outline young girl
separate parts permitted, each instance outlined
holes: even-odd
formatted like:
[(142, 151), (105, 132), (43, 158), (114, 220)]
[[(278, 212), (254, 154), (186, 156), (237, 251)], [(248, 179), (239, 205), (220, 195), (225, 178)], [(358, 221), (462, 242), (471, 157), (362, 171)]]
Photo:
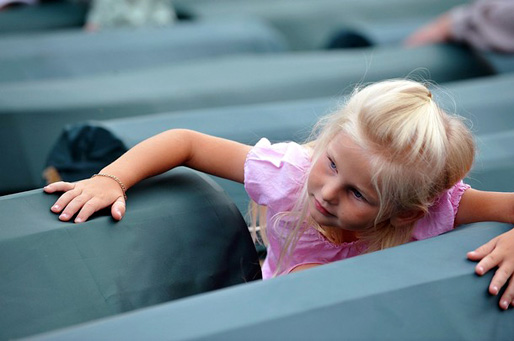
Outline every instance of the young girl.
[[(474, 145), (472, 135), (459, 118), (448, 115), (435, 104), (429, 91), (423, 84), (406, 80), (392, 80), (373, 84), (355, 92), (343, 108), (318, 123), (313, 140), (305, 145), (290, 143), (271, 144), (264, 138), (253, 147), (187, 130), (171, 130), (152, 137), (136, 146), (92, 178), (74, 183), (57, 182), (44, 188), (47, 193), (65, 191), (51, 208), (64, 222), (76, 215), (74, 222), (83, 222), (98, 210), (110, 206), (113, 218), (121, 220), (125, 212), (125, 191), (141, 180), (181, 165), (243, 183), (251, 199), (266, 209), (265, 236), (268, 241), (268, 253), (262, 268), (264, 278), (296, 271), (447, 232), (458, 225), (482, 221), (514, 222), (514, 193), (495, 193), (475, 190), (461, 182), (473, 165)], [(507, 309), (514, 301), (514, 231), (508, 231), (467, 255), (469, 259), (477, 261), (476, 272), (481, 275), (498, 266), (489, 288), (490, 294), (497, 295), (502, 287), (507, 286), (500, 299), (500, 308)]]

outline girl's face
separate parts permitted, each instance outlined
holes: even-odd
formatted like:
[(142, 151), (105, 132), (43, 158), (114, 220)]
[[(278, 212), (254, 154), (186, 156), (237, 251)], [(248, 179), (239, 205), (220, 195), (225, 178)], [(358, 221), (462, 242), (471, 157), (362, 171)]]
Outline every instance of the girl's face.
[(335, 227), (352, 231), (359, 231), (373, 226), (379, 211), (379, 204), (378, 195), (371, 182), (372, 177), (370, 163), (364, 150), (358, 146), (345, 133), (339, 133), (328, 145), (326, 150), (313, 165), (308, 180), (309, 210), (312, 218), (319, 224), (326, 227)]

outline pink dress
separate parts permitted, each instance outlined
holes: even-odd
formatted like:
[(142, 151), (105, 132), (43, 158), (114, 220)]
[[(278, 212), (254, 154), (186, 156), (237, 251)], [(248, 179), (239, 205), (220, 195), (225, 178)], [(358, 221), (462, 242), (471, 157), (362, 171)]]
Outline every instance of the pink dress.
[[(291, 210), (306, 179), (307, 173), (311, 165), (310, 156), (305, 148), (295, 142), (272, 144), (266, 139), (262, 139), (250, 150), (245, 163), (245, 188), (251, 199), (261, 205), (267, 206), (267, 227), (266, 231), (269, 243), (267, 250), (267, 256), (264, 262), (262, 270), (264, 279), (272, 277), (276, 270), (283, 243), (290, 230), (282, 223), (274, 224), (270, 223), (272, 217), (279, 213)], [(308, 227), (300, 238), (293, 253), (287, 263), (279, 274), (289, 273), (293, 268), (305, 264), (324, 264), (352, 257), (363, 253), (362, 245), (357, 242), (350, 242), (336, 245), (327, 240), (320, 232), (313, 227)], [(431, 206), (427, 215), (417, 223), (413, 235), (413, 240), (419, 240), (433, 237), (452, 230), (454, 226), (454, 221), (462, 195), (469, 186), (460, 181), (444, 194)]]

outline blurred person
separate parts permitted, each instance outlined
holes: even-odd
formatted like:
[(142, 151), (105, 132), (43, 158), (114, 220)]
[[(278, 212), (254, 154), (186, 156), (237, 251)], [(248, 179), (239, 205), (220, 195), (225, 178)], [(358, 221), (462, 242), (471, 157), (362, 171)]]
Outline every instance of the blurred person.
[(514, 53), (514, 0), (478, 0), (473, 3), (456, 7), (443, 14), (431, 22), (412, 33), (404, 42), (406, 46), (412, 47), (436, 43), (454, 42), (466, 44), (480, 51), (490, 51), (502, 53)]

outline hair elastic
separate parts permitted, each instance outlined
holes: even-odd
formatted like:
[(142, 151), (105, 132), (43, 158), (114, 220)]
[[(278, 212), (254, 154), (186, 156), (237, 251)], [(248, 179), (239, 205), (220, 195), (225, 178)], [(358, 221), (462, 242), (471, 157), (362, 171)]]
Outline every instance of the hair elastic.
[(122, 181), (117, 177), (113, 175), (102, 173), (97, 173), (99, 174), (95, 174), (90, 178), (93, 178), (97, 176), (107, 177), (110, 178), (118, 183), (121, 188), (123, 192), (124, 199), (127, 200), (126, 189), (126, 188)]

